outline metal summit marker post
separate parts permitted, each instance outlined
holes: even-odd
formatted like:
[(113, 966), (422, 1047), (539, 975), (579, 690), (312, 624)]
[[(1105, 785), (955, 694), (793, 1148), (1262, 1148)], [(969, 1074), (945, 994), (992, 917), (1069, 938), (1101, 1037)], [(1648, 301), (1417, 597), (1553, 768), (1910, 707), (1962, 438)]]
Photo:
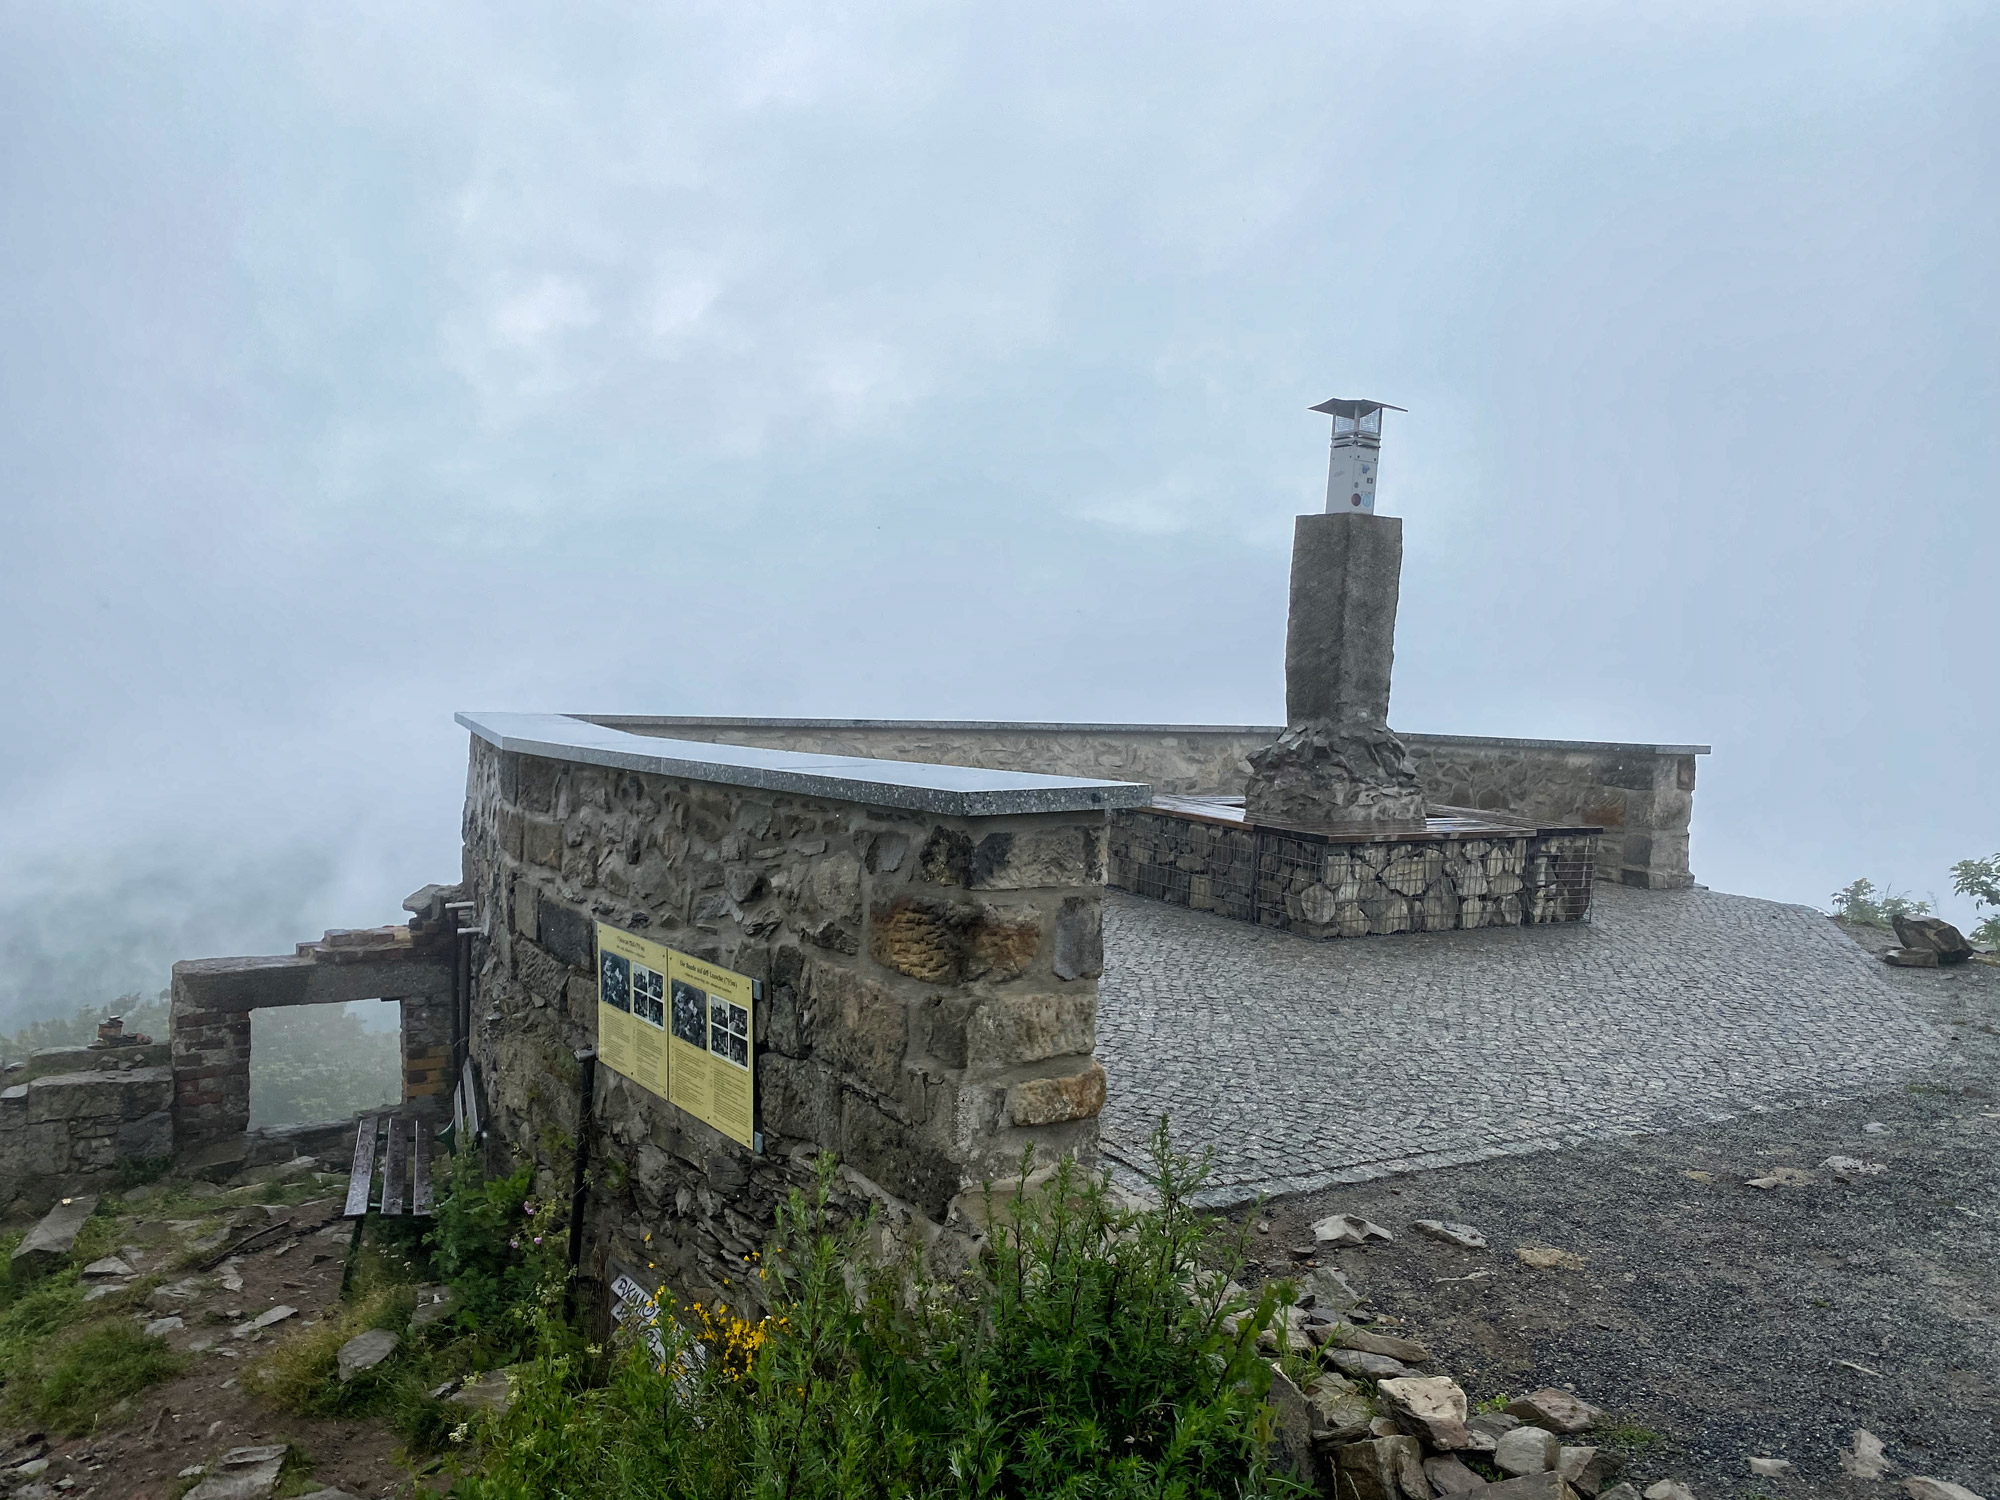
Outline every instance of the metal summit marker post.
[(1379, 464), (1382, 412), (1406, 409), (1363, 398), (1335, 398), (1309, 408), (1333, 417), (1326, 508), (1327, 513), (1373, 513)]
[(1370, 399), (1334, 399), (1309, 409), (1333, 416), (1327, 512), (1296, 517), (1286, 643), (1287, 730), (1276, 742), (1251, 754), (1245, 813), (1251, 823), (1310, 830), (1398, 825), (1420, 831), (1425, 827), (1426, 801), (1405, 747), (1387, 726), (1402, 551), (1402, 521), (1373, 513), (1383, 410), (1398, 409)]

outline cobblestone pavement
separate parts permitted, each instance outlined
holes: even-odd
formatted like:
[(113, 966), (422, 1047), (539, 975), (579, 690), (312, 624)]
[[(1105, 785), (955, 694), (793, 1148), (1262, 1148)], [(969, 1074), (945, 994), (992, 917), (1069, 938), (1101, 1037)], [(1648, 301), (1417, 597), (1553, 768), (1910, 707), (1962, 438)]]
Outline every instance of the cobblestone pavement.
[(1107, 891), (1105, 972), (1100, 986), (1099, 1053), (1112, 1081), (1101, 1134), (1111, 1160), (1136, 1165), (1159, 1114), (1171, 1114), (1177, 1145), (1215, 1151), (1207, 1203), (1214, 1205), (1728, 1118), (1742, 1112), (1843, 1095), (1916, 1070), (1942, 1054), (1943, 1040), (1869, 956), (1811, 908), (1703, 891), (1649, 892), (1599, 884), (1591, 923), (1320, 942)]

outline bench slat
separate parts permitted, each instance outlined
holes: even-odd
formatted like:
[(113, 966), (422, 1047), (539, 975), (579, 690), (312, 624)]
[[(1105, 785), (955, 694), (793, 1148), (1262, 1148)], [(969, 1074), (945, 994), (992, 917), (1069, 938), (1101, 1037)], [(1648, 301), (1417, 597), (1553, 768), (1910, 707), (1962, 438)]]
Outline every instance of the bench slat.
[(468, 1056), (462, 1067), (460, 1087), (463, 1093), (464, 1105), (465, 1132), (461, 1135), (460, 1140), (476, 1140), (481, 1130), (478, 1107), (476, 1076), (472, 1060)]
[(383, 1216), (400, 1216), (404, 1213), (405, 1183), (407, 1165), (405, 1154), (405, 1131), (409, 1123), (393, 1114), (388, 1117), (388, 1129), (384, 1168), (384, 1178), (380, 1203)]
[(427, 1217), (432, 1213), (433, 1189), (430, 1168), (430, 1139), (425, 1120), (417, 1120), (413, 1122), (414, 1131), (413, 1150), (413, 1180), (411, 1210), (412, 1216)]
[(343, 1217), (360, 1218), (367, 1212), (376, 1155), (376, 1136), (381, 1116), (369, 1113), (358, 1118), (356, 1143), (351, 1168), (350, 1182), (343, 1212)]

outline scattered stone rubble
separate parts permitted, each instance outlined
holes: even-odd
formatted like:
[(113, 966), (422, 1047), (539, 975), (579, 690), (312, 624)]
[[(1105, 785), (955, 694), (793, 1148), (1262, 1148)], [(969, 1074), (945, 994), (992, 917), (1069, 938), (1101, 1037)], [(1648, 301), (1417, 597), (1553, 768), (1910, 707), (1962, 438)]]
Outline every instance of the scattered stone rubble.
[[(1527, 1392), (1494, 1409), (1473, 1410), (1458, 1381), (1432, 1368), (1433, 1352), (1419, 1341), (1375, 1327), (1351, 1284), (1338, 1271), (1314, 1265), (1301, 1271), (1282, 1331), (1269, 1330), (1259, 1338), (1272, 1369), (1273, 1465), (1332, 1500), (1430, 1500), (1439, 1496), (1478, 1495), (1483, 1500), (1697, 1500), (1681, 1479), (1657, 1478), (1643, 1489), (1623, 1476), (1627, 1460), (1585, 1436), (1601, 1425), (1603, 1413), (1569, 1388), (1550, 1386)], [(1857, 1478), (1883, 1481), (1898, 1469), (1875, 1435), (1859, 1429), (1839, 1458), (1843, 1471)], [(1357, 1246), (1394, 1238), (1390, 1231), (1357, 1216), (1334, 1215), (1312, 1226), (1319, 1245)], [(1914, 1476), (1901, 1484), (1906, 1500), (1983, 1500), (1958, 1484)], [(1419, 1231), (1468, 1248), (1486, 1248), (1486, 1237), (1472, 1226), (1428, 1220), (1417, 1223)], [(1516, 1253), (1531, 1264), (1552, 1270), (1582, 1263), (1571, 1252), (1523, 1245)], [(1792, 1460), (1758, 1455), (1745, 1460), (1749, 1475), (1760, 1479), (1790, 1477)], [(1231, 1283), (1221, 1288), (1225, 1297), (1249, 1299), (1244, 1289)], [(1302, 1358), (1309, 1372), (1301, 1382), (1291, 1377)]]

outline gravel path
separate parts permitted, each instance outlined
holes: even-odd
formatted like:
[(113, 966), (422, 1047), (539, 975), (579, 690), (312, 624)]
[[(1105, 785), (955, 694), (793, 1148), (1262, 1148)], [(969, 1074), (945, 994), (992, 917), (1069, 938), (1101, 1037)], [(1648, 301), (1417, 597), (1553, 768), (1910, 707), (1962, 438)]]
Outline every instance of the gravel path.
[[(1800, 1050), (1776, 1049), (1767, 1105), (1733, 1117), (1330, 1187), (1268, 1204), (1269, 1233), (1249, 1236), (1265, 1274), (1282, 1274), (1316, 1218), (1358, 1212), (1392, 1229), (1395, 1242), (1330, 1256), (1396, 1330), (1420, 1335), (1477, 1400), (1548, 1384), (1569, 1385), (1612, 1413), (1611, 1445), (1628, 1456), (1641, 1487), (1665, 1476), (1686, 1480), (1700, 1500), (1902, 1500), (1901, 1477), (1926, 1473), (2000, 1500), (2000, 966), (1926, 971), (1888, 969), (1822, 917), (1807, 931), (1789, 916), (1773, 923), (1834, 960), (1796, 975), (1804, 995), (1845, 997), (1833, 1016), (1800, 1006), (1795, 1024), (1834, 1039), (1822, 1088), (1798, 1073)], [(1672, 1046), (1635, 1038), (1646, 1065), (1701, 1079), (1710, 1060), (1762, 1043), (1698, 1038), (1675, 1025)], [(1881, 1436), (1899, 1467), (1879, 1482), (1844, 1475), (1837, 1457), (1859, 1427)], [(1412, 1232), (1420, 1217), (1470, 1223), (1489, 1236), (1491, 1251), (1460, 1251)], [(1515, 1256), (1519, 1246), (1552, 1246), (1583, 1258), (1576, 1269), (1534, 1270)], [(1880, 1164), (1884, 1171), (1843, 1180), (1821, 1164), (1836, 1154)], [(1812, 1173), (1811, 1183), (1760, 1190), (1746, 1184), (1783, 1166)], [(1624, 913), (1647, 895), (1608, 901), (1599, 933), (1631, 930)], [(1789, 1478), (1752, 1478), (1750, 1456), (1791, 1459)], [(1799, 910), (1707, 897), (1692, 907)], [(1214, 1123), (1181, 1117), (1184, 1134), (1214, 1134)], [(1372, 1110), (1394, 1119), (1396, 1096), (1382, 1092)], [(1556, 1056), (1576, 1057), (1576, 1044), (1549, 1036)], [(1863, 930), (1856, 936), (1879, 950), (1893, 939)], [(1120, 910), (1120, 942), (1136, 930)], [(1752, 989), (1777, 978), (1760, 966)]]
[(1600, 885), (1591, 923), (1316, 943), (1288, 934), (1108, 892), (1098, 1051), (1113, 1083), (1101, 1130), (1112, 1160), (1136, 1165), (1154, 1120), (1170, 1112), (1182, 1144), (1215, 1151), (1212, 1206), (1543, 1148), (1608, 1140), (1871, 1087), (1929, 1066), (1945, 1044), (1881, 966), (1812, 909), (1703, 891), (1645, 892)]

